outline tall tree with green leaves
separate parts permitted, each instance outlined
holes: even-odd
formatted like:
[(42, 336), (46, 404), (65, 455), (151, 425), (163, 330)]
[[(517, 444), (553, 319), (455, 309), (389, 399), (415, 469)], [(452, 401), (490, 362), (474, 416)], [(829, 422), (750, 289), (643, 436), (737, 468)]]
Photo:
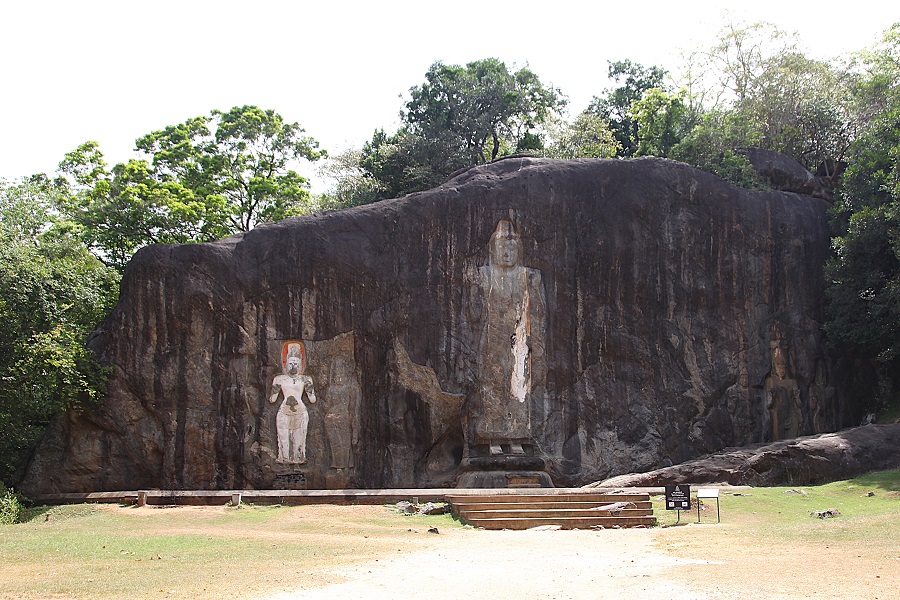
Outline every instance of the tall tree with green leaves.
[(843, 177), (837, 201), (832, 210), (834, 256), (827, 266), (828, 286), (828, 320), (826, 330), (830, 338), (850, 356), (879, 364), (882, 380), (880, 389), (900, 401), (900, 260), (900, 22), (886, 32), (882, 43), (864, 58), (866, 71), (863, 83), (874, 111), (868, 124), (848, 152), (849, 165)]
[(608, 158), (615, 157), (621, 149), (620, 145), (610, 127), (608, 120), (588, 111), (583, 111), (572, 123), (560, 122), (548, 129), (548, 143), (540, 154), (548, 157), (562, 159), (589, 158)]
[(486, 162), (516, 151), (540, 151), (543, 145), (542, 128), (560, 113), (566, 101), (558, 90), (541, 82), (537, 75), (527, 68), (511, 71), (501, 60), (489, 58), (471, 62), (464, 66), (435, 62), (427, 71), (424, 84), (410, 88), (410, 97), (401, 112), (402, 126), (393, 134), (378, 128), (360, 151), (344, 155), (334, 162), (331, 174), (337, 181), (333, 194), (350, 204), (358, 204), (424, 190), (440, 184), (455, 171)]
[(10, 482), (23, 467), (32, 447), (55, 413), (63, 409), (85, 406), (100, 397), (105, 387), (105, 373), (85, 345), (87, 336), (114, 305), (118, 295), (119, 273), (99, 262), (73, 234), (72, 224), (59, 220), (53, 209), (65, 189), (44, 178), (38, 177), (15, 183), (0, 183), (0, 319), (4, 324), (0, 331), (0, 479)]
[(635, 156), (651, 155), (661, 157), (668, 157), (673, 148), (684, 136), (687, 128), (685, 104), (679, 96), (666, 93), (662, 88), (650, 88), (644, 92), (641, 98), (632, 103), (629, 114), (636, 125), (636, 140)]
[(503, 62), (493, 57), (468, 63), (465, 67), (435, 62), (426, 73), (426, 82), (409, 90), (411, 98), (406, 104), (402, 117), (412, 133), (445, 147), (448, 154), (457, 157), (464, 166), (480, 164), (497, 158), (505, 147), (516, 148), (520, 140), (559, 111), (565, 102), (558, 90), (544, 85), (535, 73), (525, 67), (512, 73)]
[(298, 160), (318, 160), (324, 153), (297, 123), (287, 123), (276, 112), (252, 106), (243, 106), (194, 118), (146, 135), (136, 141), (137, 149), (145, 154), (146, 159), (132, 159), (108, 168), (97, 142), (87, 142), (66, 155), (59, 170), (69, 178), (73, 192), (69, 200), (61, 206), (62, 211), (80, 225), (86, 240), (103, 259), (121, 269), (138, 248), (153, 243), (184, 243), (209, 241), (250, 229), (260, 222), (272, 221), (305, 211), (310, 200), (307, 181), (292, 168)]
[(223, 197), (230, 228), (234, 231), (248, 231), (261, 222), (277, 220), (295, 213), (309, 197), (307, 181), (290, 167), (301, 159), (314, 161), (325, 155), (315, 140), (305, 135), (305, 130), (297, 123), (288, 123), (276, 112), (253, 106), (242, 106), (226, 111), (213, 110), (210, 117), (196, 117), (181, 124), (151, 133), (137, 140), (137, 148), (150, 156), (154, 174), (160, 181), (177, 181), (200, 197), (216, 195)]
[(657, 66), (646, 67), (627, 59), (608, 63), (608, 77), (617, 83), (618, 87), (607, 90), (603, 96), (595, 96), (586, 111), (608, 120), (620, 148), (619, 156), (628, 157), (635, 155), (638, 143), (638, 125), (632, 115), (632, 105), (641, 99), (646, 91), (655, 88), (665, 89), (663, 81), (667, 71)]

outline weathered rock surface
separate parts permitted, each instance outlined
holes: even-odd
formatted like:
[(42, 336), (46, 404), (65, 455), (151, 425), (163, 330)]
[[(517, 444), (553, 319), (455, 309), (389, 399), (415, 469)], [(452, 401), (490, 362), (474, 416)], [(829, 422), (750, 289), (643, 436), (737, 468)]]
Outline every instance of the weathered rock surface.
[[(495, 292), (485, 279), (489, 239), (504, 227), (520, 237), (523, 279), (508, 289), (525, 298), (541, 346), (511, 342), (524, 411), (521, 421), (535, 450), (522, 460), (542, 459), (557, 485), (583, 484), (617, 473), (661, 468), (727, 447), (837, 429), (860, 418), (848, 390), (860, 387), (827, 354), (821, 337), (823, 265), (829, 249), (825, 201), (795, 194), (746, 191), (680, 163), (660, 159), (563, 161), (513, 158), (471, 170), (430, 191), (362, 207), (290, 219), (211, 244), (149, 247), (138, 252), (125, 271), (120, 302), (91, 342), (103, 360), (114, 367), (107, 400), (98, 408), (57, 418), (44, 439), (20, 488), (31, 494), (145, 488), (202, 489), (305, 487), (421, 487), (454, 485), (475, 432), (486, 325), (473, 322), (469, 292), (477, 275), (485, 299)], [(283, 364), (288, 341), (303, 346), (303, 368), (315, 387), (316, 404), (302, 392), (300, 401), (308, 414), (304, 464), (279, 462), (277, 412), (289, 402)]]
[(763, 445), (734, 449), (674, 466), (645, 473), (621, 475), (585, 487), (639, 487), (672, 485), (678, 483), (725, 483), (733, 485), (812, 485), (851, 478), (873, 471), (900, 468), (900, 424), (870, 425), (843, 430), (839, 432), (809, 436)]
[(827, 178), (812, 174), (806, 168), (793, 158), (773, 151), (754, 147), (747, 147), (740, 150), (748, 159), (754, 169), (773, 189), (818, 197), (833, 202), (833, 193)]

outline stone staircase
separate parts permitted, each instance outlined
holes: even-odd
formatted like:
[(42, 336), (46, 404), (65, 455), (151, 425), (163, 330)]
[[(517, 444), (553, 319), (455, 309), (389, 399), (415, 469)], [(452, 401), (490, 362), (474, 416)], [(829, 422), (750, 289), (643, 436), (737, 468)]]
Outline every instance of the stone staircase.
[[(473, 526), (491, 530), (507, 529), (520, 530), (546, 525), (555, 525), (565, 529), (586, 529), (594, 527), (614, 528), (621, 527), (651, 526), (657, 524), (648, 493), (588, 493), (559, 491), (551, 494), (507, 493), (500, 494), (484, 489), (485, 494), (446, 495), (444, 499), (451, 504), (454, 515), (462, 521)], [(618, 503), (629, 503), (635, 505), (604, 510), (597, 508)]]

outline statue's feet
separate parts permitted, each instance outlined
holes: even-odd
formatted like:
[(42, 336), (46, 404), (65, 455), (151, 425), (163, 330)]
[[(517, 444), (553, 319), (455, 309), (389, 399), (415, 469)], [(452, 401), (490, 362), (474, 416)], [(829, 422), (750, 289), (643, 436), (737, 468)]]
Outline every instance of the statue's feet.
[(503, 455), (503, 450), (499, 444), (491, 443), (490, 446), (490, 455), (493, 456)]
[(520, 443), (510, 443), (510, 454), (515, 455), (524, 455), (525, 451)]

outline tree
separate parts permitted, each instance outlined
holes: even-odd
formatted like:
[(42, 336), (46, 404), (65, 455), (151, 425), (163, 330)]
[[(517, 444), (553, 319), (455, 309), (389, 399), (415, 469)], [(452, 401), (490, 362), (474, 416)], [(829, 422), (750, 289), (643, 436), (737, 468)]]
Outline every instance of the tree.
[(769, 67), (772, 57), (796, 51), (795, 39), (771, 23), (762, 21), (750, 24), (728, 22), (719, 33), (718, 40), (701, 58), (702, 65), (693, 75), (706, 82), (699, 85), (714, 86), (715, 92), (705, 95), (714, 99), (711, 108), (721, 106), (722, 101), (726, 103), (743, 101), (754, 92), (755, 83)]
[(877, 107), (863, 132), (851, 145), (848, 153), (849, 165), (842, 178), (837, 201), (832, 210), (833, 245), (835, 252), (826, 269), (828, 280), (828, 320), (825, 327), (830, 339), (848, 355), (860, 360), (872, 361), (880, 367), (880, 390), (897, 390), (900, 386), (900, 250), (900, 83), (900, 23), (886, 31), (882, 44), (865, 57), (866, 72), (861, 84), (870, 99), (878, 99), (869, 107)]
[(0, 330), (0, 479), (8, 481), (23, 467), (31, 448), (54, 414), (63, 409), (81, 407), (97, 399), (104, 390), (105, 374), (84, 344), (87, 336), (112, 307), (118, 295), (118, 273), (104, 265), (70, 234), (71, 226), (54, 215), (52, 208), (63, 188), (43, 177), (37, 177), (14, 184), (0, 183), (0, 317), (5, 325)]
[(621, 149), (619, 155), (624, 157), (633, 156), (637, 149), (638, 125), (632, 118), (631, 110), (633, 103), (640, 100), (645, 91), (654, 88), (664, 89), (663, 80), (667, 72), (658, 66), (644, 67), (627, 59), (608, 63), (608, 77), (621, 85), (606, 92), (606, 96), (595, 96), (588, 107), (587, 112), (608, 120), (617, 141)]
[(608, 158), (616, 156), (621, 147), (609, 125), (608, 120), (588, 111), (584, 111), (571, 123), (564, 123), (550, 130), (550, 143), (543, 152), (545, 156), (562, 159), (585, 158)]
[(197, 117), (146, 135), (136, 141), (136, 146), (148, 159), (132, 159), (109, 169), (96, 142), (87, 142), (68, 154), (60, 164), (60, 171), (70, 179), (70, 199), (59, 208), (80, 226), (86, 242), (105, 260), (121, 270), (136, 250), (151, 243), (184, 243), (210, 241), (252, 228), (259, 222), (270, 221), (305, 212), (310, 199), (307, 180), (290, 168), (298, 159), (315, 160), (324, 155), (314, 140), (305, 136), (297, 123), (286, 123), (278, 113), (249, 106), (232, 108), (229, 112), (213, 111), (210, 117)]
[(713, 173), (734, 184), (750, 189), (766, 189), (765, 185), (745, 155), (735, 152), (738, 148), (755, 145), (755, 132), (751, 124), (732, 111), (717, 109), (713, 109), (703, 114), (699, 121), (671, 150), (669, 157), (687, 163), (708, 172)]
[(452, 151), (454, 142), (448, 132), (434, 132), (430, 140), (411, 131), (409, 127), (402, 127), (395, 134), (389, 135), (380, 129), (375, 131), (371, 140), (365, 143), (362, 149), (359, 162), (360, 167), (376, 188), (380, 190), (380, 199), (397, 197), (409, 193), (429, 189), (441, 183), (453, 172), (469, 165), (462, 155)]
[(365, 170), (362, 166), (363, 154), (360, 149), (351, 149), (330, 157), (318, 171), (321, 176), (335, 182), (326, 194), (322, 204), (323, 208), (336, 208), (353, 206), (370, 203), (385, 198), (385, 184), (379, 181)]
[(734, 119), (745, 122), (747, 139), (730, 149), (734, 150), (743, 145), (754, 145), (791, 156), (815, 173), (822, 167), (835, 185), (838, 173), (835, 167), (841, 163), (862, 122), (855, 74), (838, 61), (818, 61), (805, 56), (799, 48), (795, 37), (766, 22), (751, 23), (729, 23), (719, 32), (718, 41), (708, 50), (690, 54), (683, 84), (690, 93), (685, 99), (690, 111), (700, 114), (708, 110), (734, 113)]
[(503, 62), (490, 58), (469, 63), (464, 67), (436, 62), (427, 70), (424, 84), (410, 88), (410, 98), (401, 112), (402, 126), (392, 135), (379, 128), (359, 151), (348, 153), (333, 161), (329, 171), (338, 180), (331, 195), (353, 204), (398, 196), (439, 186), (452, 172), (486, 162), (515, 151), (541, 152), (543, 147), (541, 128), (559, 113), (566, 102), (557, 89), (543, 85), (537, 76), (526, 67), (512, 73)]
[(280, 219), (295, 213), (309, 197), (307, 180), (290, 168), (293, 162), (302, 159), (314, 161), (325, 155), (313, 138), (304, 135), (305, 131), (298, 123), (286, 123), (278, 113), (253, 106), (233, 107), (227, 112), (213, 110), (210, 118), (198, 117), (147, 135), (137, 140), (137, 148), (152, 157), (153, 174), (162, 182), (177, 181), (199, 197), (224, 196), (226, 212), (232, 231), (248, 231), (258, 223)]
[(641, 98), (633, 103), (629, 111), (629, 116), (636, 125), (636, 140), (635, 156), (647, 155), (667, 157), (673, 148), (684, 135), (686, 107), (680, 97), (668, 94), (661, 88), (650, 88), (644, 92)]
[(493, 57), (469, 63), (464, 67), (435, 62), (426, 73), (426, 82), (410, 89), (410, 97), (402, 116), (411, 133), (444, 147), (448, 155), (455, 157), (466, 167), (496, 159), (505, 143), (515, 148), (520, 139), (560, 110), (565, 103), (558, 90), (544, 86), (536, 75), (526, 67), (511, 73), (503, 62)]

